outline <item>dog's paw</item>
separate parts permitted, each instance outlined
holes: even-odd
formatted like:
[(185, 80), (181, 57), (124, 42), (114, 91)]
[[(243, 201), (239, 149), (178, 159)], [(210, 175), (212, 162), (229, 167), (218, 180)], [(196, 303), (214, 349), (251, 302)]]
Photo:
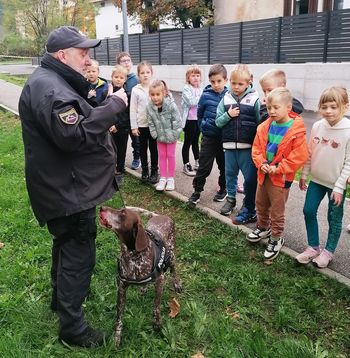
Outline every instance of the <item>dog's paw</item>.
[(176, 293), (181, 293), (182, 291), (182, 283), (179, 281), (175, 281), (174, 284), (174, 289)]
[(154, 321), (153, 326), (154, 331), (159, 332), (161, 331), (162, 326), (160, 322), (155, 322)]

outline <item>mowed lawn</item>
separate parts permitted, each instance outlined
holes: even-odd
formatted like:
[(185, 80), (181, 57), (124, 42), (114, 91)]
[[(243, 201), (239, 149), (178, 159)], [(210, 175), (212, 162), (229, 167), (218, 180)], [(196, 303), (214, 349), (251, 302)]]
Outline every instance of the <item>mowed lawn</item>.
[[(174, 294), (168, 280), (162, 302), (163, 328), (159, 334), (152, 330), (153, 285), (149, 285), (147, 292), (142, 296), (138, 288), (132, 287), (128, 290), (122, 343), (117, 350), (110, 337), (103, 348), (87, 349), (64, 346), (57, 341), (58, 325), (57, 316), (50, 311), (50, 266), (51, 240), (45, 228), (39, 228), (31, 210), (25, 186), (23, 151), (19, 120), (8, 114), (0, 112), (0, 241), (5, 245), (0, 250), (0, 357), (192, 357), (241, 357), (301, 357), (350, 357), (350, 290), (345, 286), (320, 274), (311, 267), (298, 266), (291, 258), (282, 254), (270, 265), (264, 264), (261, 247), (248, 245), (240, 232), (204, 215), (195, 209), (188, 208), (184, 203), (174, 200), (146, 185), (141, 185), (137, 179), (126, 175), (122, 193), (126, 205), (141, 206), (153, 211), (169, 215), (176, 221), (178, 270), (184, 287), (183, 294)], [(111, 338), (115, 322), (116, 290), (116, 268), (120, 244), (112, 233), (99, 229), (97, 240), (97, 263), (93, 278), (89, 297), (84, 305), (88, 321), (95, 327), (104, 329)], [(180, 305), (180, 311), (176, 318), (170, 318), (168, 302), (175, 297)], [(108, 204), (115, 207), (123, 205), (119, 193)]]

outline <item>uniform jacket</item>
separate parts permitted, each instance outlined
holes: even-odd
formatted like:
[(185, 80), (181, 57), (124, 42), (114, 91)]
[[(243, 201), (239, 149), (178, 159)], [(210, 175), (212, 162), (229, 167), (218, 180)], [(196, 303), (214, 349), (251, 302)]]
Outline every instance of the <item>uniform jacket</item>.
[(181, 107), (182, 105), (182, 123), (183, 127), (185, 127), (189, 112), (190, 108), (198, 105), (198, 102), (200, 97), (202, 93), (202, 88), (199, 88), (199, 96), (196, 96), (193, 88), (190, 84), (186, 84), (183, 89), (182, 94)]
[[(222, 133), (223, 147), (226, 149), (238, 149), (251, 147), (256, 133), (256, 129), (260, 119), (260, 113), (259, 115), (260, 106), (259, 95), (250, 85), (245, 92), (239, 97), (228, 91), (220, 103), (218, 107), (216, 121), (216, 125), (222, 129)], [(240, 112), (238, 117), (231, 118), (228, 111), (231, 106), (239, 106)]]
[(150, 135), (159, 142), (166, 143), (172, 143), (177, 141), (179, 137), (182, 130), (182, 123), (180, 114), (178, 109), (172, 97), (170, 96), (164, 97), (162, 108), (160, 112), (157, 106), (150, 102), (146, 109), (146, 114), (149, 125)]
[(203, 135), (213, 138), (221, 138), (222, 133), (221, 128), (217, 127), (215, 123), (217, 108), (221, 100), (227, 91), (226, 86), (221, 93), (218, 93), (213, 90), (211, 85), (207, 85), (203, 91), (198, 103), (197, 116), (200, 129)]
[(19, 111), (22, 124), (22, 133), (24, 145), (26, 183), (32, 207), (39, 224), (43, 226), (48, 220), (73, 214), (93, 207), (110, 198), (116, 190), (114, 174), (115, 170), (115, 153), (111, 137), (108, 130), (116, 121), (116, 113), (124, 110), (126, 106), (122, 100), (114, 95), (109, 97), (99, 106), (94, 108), (86, 101), (89, 88), (89, 83), (84, 77), (69, 67), (54, 58), (48, 54), (44, 54), (41, 66), (37, 68), (29, 78), (22, 91), (19, 102)]
[[(308, 157), (308, 153), (306, 137), (306, 130), (302, 118), (294, 112), (290, 112), (288, 116), (294, 120), (292, 125), (288, 130), (279, 145), (276, 155), (270, 165), (276, 165), (277, 167), (275, 174), (269, 176), (273, 184), (273, 185), (284, 188), (289, 188), (291, 185), (294, 179), (296, 171), (303, 166)], [(270, 117), (269, 119), (259, 125), (253, 145), (252, 150), (252, 158), (256, 167), (258, 168), (258, 181), (259, 185), (263, 184), (266, 175), (259, 169), (263, 164), (267, 163), (266, 154), (266, 149), (268, 138), (268, 133), (270, 125), (272, 121)]]

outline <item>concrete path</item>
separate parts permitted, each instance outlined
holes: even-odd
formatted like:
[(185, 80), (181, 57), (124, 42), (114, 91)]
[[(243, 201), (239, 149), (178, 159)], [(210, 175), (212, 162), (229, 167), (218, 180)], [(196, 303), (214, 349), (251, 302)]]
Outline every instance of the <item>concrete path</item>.
[[(305, 197), (305, 193), (300, 191), (296, 183), (294, 183), (291, 189), (286, 211), (285, 246), (283, 252), (293, 257), (298, 253), (302, 251), (306, 244), (306, 233), (302, 210)], [(342, 234), (338, 246), (335, 259), (328, 268), (319, 271), (340, 281), (350, 286), (350, 234), (346, 232), (346, 226), (350, 223), (349, 200), (345, 204), (343, 227)], [(212, 200), (217, 187), (218, 170), (215, 164), (212, 173), (209, 177), (205, 186), (205, 189), (201, 196), (201, 200), (197, 208), (229, 225), (234, 226), (229, 219), (219, 214), (219, 211), (223, 203), (217, 203)], [(192, 178), (182, 173), (182, 160), (181, 152), (182, 144), (178, 142), (176, 156), (177, 160), (175, 181), (176, 185), (176, 191), (167, 193), (171, 196), (186, 201), (193, 191), (192, 186)], [(0, 105), (16, 112), (18, 111), (18, 101), (21, 91), (21, 87), (0, 80)], [(328, 227), (327, 222), (327, 198), (321, 204), (319, 211), (319, 220), (321, 243), (324, 244), (327, 234)], [(315, 113), (305, 113), (304, 116), (309, 129), (315, 119)], [(247, 232), (254, 227), (254, 223), (249, 225), (239, 227), (243, 232)], [(126, 163), (130, 166), (131, 160), (131, 151), (129, 146)], [(237, 198), (238, 202), (237, 207), (241, 206), (243, 195), (238, 193)], [(135, 171), (127, 169), (129, 173), (139, 176), (141, 170)], [(14, 72), (7, 65), (6, 72), (15, 73), (20, 73), (20, 71)], [(179, 103), (179, 93), (174, 93), (175, 100)], [(0, 66), (0, 73), (3, 72), (2, 66)], [(263, 251), (261, 247), (257, 249)]]

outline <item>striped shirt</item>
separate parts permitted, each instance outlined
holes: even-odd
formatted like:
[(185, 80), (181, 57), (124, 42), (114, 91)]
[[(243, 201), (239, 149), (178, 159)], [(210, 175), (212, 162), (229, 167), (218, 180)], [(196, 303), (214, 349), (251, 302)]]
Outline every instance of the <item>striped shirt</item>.
[(268, 162), (271, 163), (273, 160), (277, 152), (278, 148), (278, 146), (281, 142), (286, 133), (293, 123), (293, 119), (290, 119), (288, 122), (279, 124), (274, 121), (271, 124), (269, 128), (268, 135), (268, 139), (266, 149), (266, 157)]

